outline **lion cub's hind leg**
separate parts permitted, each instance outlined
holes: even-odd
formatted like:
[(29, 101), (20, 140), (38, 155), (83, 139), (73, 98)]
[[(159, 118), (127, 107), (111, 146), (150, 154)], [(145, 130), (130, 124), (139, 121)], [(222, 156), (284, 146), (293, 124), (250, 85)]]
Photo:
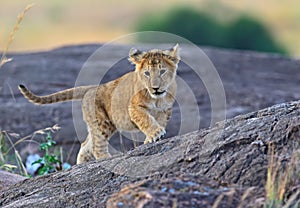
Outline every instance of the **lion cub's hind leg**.
[(97, 122), (97, 123), (99, 127), (97, 128), (89, 128), (89, 133), (86, 139), (86, 141), (81, 144), (81, 147), (77, 157), (77, 164), (84, 163), (82, 162), (87, 162), (93, 159), (100, 159), (109, 157), (110, 155), (108, 151), (108, 141), (111, 136), (112, 136), (116, 129), (113, 125), (109, 125), (106, 119), (102, 122)]
[(108, 151), (108, 142), (109, 140), (116, 130), (116, 128), (112, 125), (108, 124), (110, 123), (109, 121), (104, 119), (98, 122), (99, 127), (97, 128), (91, 128), (90, 131), (92, 139), (92, 151), (93, 155), (97, 160), (100, 159), (110, 157), (110, 155)]
[(92, 106), (88, 99), (87, 100), (83, 100), (83, 113), (84, 119), (88, 125), (89, 135), (88, 139), (92, 141), (90, 141), (89, 149), (94, 157), (96, 160), (104, 158), (111, 156), (110, 155), (108, 151), (108, 142), (109, 140), (116, 130), (116, 128), (107, 115), (106, 111), (102, 107), (101, 105)]
[(117, 129), (108, 116), (108, 114), (101, 100), (103, 99), (103, 89), (99, 87), (91, 90), (87, 92), (82, 101), (82, 106), (83, 116), (86, 123), (88, 127), (89, 135), (87, 139), (88, 140), (87, 144), (87, 149), (83, 148), (82, 151), (91, 152), (94, 158), (98, 160), (99, 159), (105, 158), (110, 156), (108, 149), (108, 141), (113, 134)]
[(77, 164), (79, 164), (90, 161), (90, 160), (94, 159), (94, 157), (91, 150), (92, 150), (92, 140), (90, 134), (89, 134), (86, 139), (81, 145), (81, 147), (78, 154), (77, 159)]

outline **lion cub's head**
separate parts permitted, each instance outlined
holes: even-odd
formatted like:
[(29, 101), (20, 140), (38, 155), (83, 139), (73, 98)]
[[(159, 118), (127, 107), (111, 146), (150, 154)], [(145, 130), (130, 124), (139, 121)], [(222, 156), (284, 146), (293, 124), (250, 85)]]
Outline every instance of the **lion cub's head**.
[(132, 63), (136, 65), (136, 72), (138, 73), (138, 77), (147, 89), (152, 98), (162, 97), (165, 96), (169, 86), (174, 81), (176, 74), (177, 66), (180, 59), (179, 54), (178, 44), (171, 49), (167, 50), (161, 50), (155, 49), (145, 52), (140, 51), (136, 49), (132, 48), (129, 53), (129, 59)]

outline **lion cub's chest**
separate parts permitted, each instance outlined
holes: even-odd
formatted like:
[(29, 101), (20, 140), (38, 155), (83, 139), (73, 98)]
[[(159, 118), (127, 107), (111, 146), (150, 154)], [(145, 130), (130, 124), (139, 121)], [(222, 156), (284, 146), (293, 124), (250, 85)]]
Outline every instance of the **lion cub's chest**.
[[(152, 101), (145, 103), (143, 103), (143, 110), (144, 110), (149, 114), (155, 118), (155, 120), (160, 120), (159, 118), (165, 114), (166, 114), (167, 109), (169, 109), (172, 107), (172, 103), (164, 102), (166, 101), (157, 100), (156, 101)], [(137, 126), (133, 123), (129, 115), (128, 111), (128, 107), (127, 105), (127, 109), (122, 112), (126, 111), (125, 112), (127, 113), (119, 113), (115, 111), (113, 114), (113, 119), (114, 123), (118, 130), (125, 131), (137, 131), (139, 130)]]
[(169, 103), (163, 100), (164, 101), (158, 100), (146, 104), (147, 109), (152, 116), (157, 119), (161, 114), (165, 113), (168, 109), (172, 107), (172, 103)]

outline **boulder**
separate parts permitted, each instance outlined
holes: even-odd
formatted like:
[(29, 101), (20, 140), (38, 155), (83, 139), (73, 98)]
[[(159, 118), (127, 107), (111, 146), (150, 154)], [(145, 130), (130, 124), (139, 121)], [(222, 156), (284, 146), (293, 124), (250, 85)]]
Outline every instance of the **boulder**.
[[(287, 167), (291, 167), (289, 183), (285, 188), (285, 196), (295, 196), (290, 205), (295, 205), (300, 199), (300, 190), (298, 173), (300, 169), (299, 161), (295, 160), (294, 155), (299, 154), (300, 136), (300, 100), (276, 105), (258, 111), (235, 117), (219, 123), (213, 127), (170, 138), (151, 144), (140, 146), (123, 155), (119, 155), (99, 161), (93, 161), (84, 164), (73, 166), (70, 170), (25, 180), (2, 191), (0, 195), (0, 207), (7, 207), (158, 207), (263, 207), (267, 200), (265, 192), (268, 168), (272, 167), (277, 164), (276, 171), (284, 171)], [(272, 155), (276, 156), (278, 163), (271, 162)]]

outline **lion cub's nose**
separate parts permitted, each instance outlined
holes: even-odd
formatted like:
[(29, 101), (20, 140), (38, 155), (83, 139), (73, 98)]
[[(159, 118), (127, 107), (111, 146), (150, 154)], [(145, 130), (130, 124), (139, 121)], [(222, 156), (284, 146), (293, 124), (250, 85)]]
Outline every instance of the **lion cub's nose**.
[(151, 89), (155, 90), (153, 91), (158, 91), (158, 89), (160, 88), (156, 87)]

